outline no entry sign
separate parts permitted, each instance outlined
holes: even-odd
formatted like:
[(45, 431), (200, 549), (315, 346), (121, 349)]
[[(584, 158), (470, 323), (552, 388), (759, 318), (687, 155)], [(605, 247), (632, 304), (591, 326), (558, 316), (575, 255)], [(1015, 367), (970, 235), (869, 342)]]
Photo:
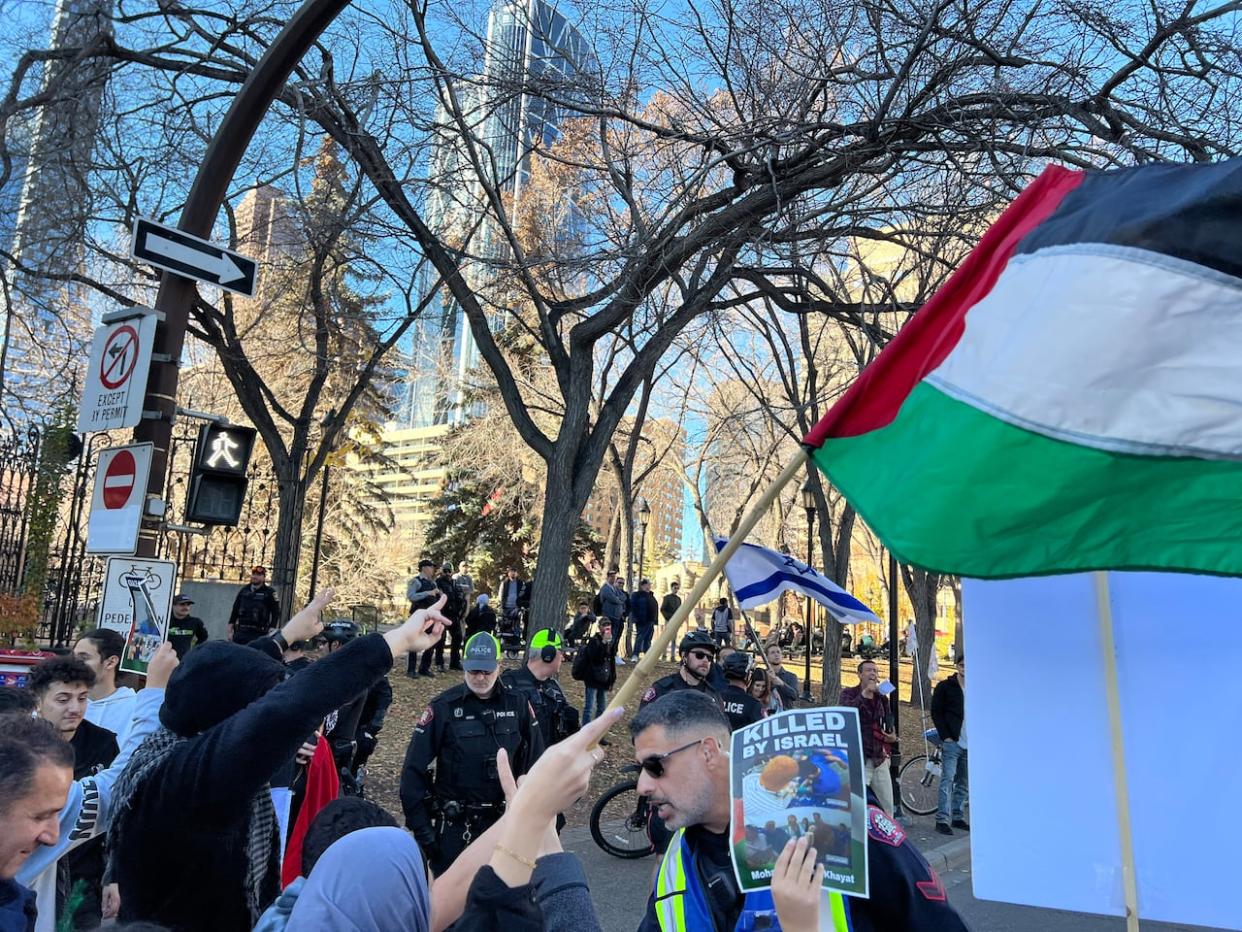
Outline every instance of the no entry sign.
[(151, 461), (153, 444), (145, 443), (105, 449), (100, 452), (96, 466), (95, 483), (88, 526), (86, 552), (102, 554), (132, 554), (136, 552)]
[(127, 449), (119, 449), (108, 463), (103, 479), (102, 502), (106, 510), (114, 510), (123, 508), (130, 502), (136, 479), (136, 465), (133, 453)]
[(129, 428), (138, 424), (141, 419), (147, 379), (157, 320), (153, 313), (103, 325), (95, 331), (78, 420), (78, 430), (85, 432)]

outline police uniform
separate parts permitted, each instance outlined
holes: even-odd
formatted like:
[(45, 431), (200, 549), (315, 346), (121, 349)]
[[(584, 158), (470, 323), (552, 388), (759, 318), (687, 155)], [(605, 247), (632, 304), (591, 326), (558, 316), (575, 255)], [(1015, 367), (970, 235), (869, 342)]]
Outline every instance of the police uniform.
[(704, 693), (719, 701), (720, 697), (716, 690), (709, 685), (706, 679), (698, 681), (693, 684), (687, 683), (679, 671), (656, 680), (643, 694), (640, 700), (640, 705), (645, 705), (656, 700), (662, 695), (682, 689), (693, 689)]
[(496, 751), (505, 748), (514, 777), (526, 773), (545, 747), (538, 722), (526, 696), (498, 682), (489, 698), (478, 698), (464, 682), (434, 698), (417, 722), (406, 756), (399, 790), (406, 824), (422, 847), (435, 873), (442, 873), (470, 843), (501, 817), (505, 799), (496, 768)]
[[(831, 892), (821, 904), (820, 927), (842, 932), (967, 932), (968, 926), (948, 902), (942, 880), (906, 838), (904, 830), (876, 805), (868, 805), (868, 857), (870, 898), (849, 897)], [(742, 895), (732, 883), (733, 874), (728, 860), (728, 835), (714, 836), (699, 825), (677, 831), (661, 863), (639, 932), (724, 932), (766, 928), (779, 932), (780, 925), (769, 889)]]
[(759, 721), (763, 718), (763, 709), (762, 704), (742, 687), (729, 683), (719, 695), (723, 709), (730, 722), (731, 729), (735, 731), (746, 726)]
[(505, 671), (500, 678), (501, 683), (518, 693), (526, 695), (538, 720), (545, 747), (551, 746), (576, 732), (579, 727), (580, 714), (571, 704), (556, 679), (552, 677), (540, 681), (527, 666), (518, 669)]

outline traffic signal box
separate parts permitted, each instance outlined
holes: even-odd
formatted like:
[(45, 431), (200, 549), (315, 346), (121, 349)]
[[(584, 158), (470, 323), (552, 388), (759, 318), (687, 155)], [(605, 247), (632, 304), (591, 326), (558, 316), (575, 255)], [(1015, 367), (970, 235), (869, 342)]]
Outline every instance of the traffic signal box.
[(247, 470), (256, 434), (255, 428), (227, 426), (211, 423), (202, 427), (195, 447), (186, 507), (185, 520), (209, 525), (236, 526), (239, 522), (248, 482)]

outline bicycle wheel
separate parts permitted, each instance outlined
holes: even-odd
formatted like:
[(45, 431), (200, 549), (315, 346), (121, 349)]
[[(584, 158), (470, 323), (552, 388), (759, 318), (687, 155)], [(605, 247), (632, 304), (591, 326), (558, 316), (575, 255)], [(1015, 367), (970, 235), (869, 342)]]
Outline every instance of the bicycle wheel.
[(908, 812), (918, 815), (929, 815), (937, 812), (940, 774), (938, 761), (930, 761), (926, 755), (921, 754), (910, 758), (901, 766), (898, 782), (902, 805)]
[(636, 792), (637, 781), (629, 780), (613, 786), (597, 801), (592, 810), (589, 823), (592, 836), (598, 846), (608, 854), (622, 859), (635, 859), (647, 856), (655, 850), (647, 830), (647, 808)]

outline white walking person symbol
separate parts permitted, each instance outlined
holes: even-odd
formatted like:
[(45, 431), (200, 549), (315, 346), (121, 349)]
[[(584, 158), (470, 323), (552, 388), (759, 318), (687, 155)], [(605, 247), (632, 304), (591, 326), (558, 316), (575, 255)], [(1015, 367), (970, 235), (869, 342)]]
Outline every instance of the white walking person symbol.
[(207, 466), (214, 468), (218, 467), (222, 459), (226, 467), (236, 468), (241, 464), (232, 456), (232, 451), (240, 446), (226, 433), (222, 433), (216, 435), (211, 444), (212, 451), (206, 462)]

